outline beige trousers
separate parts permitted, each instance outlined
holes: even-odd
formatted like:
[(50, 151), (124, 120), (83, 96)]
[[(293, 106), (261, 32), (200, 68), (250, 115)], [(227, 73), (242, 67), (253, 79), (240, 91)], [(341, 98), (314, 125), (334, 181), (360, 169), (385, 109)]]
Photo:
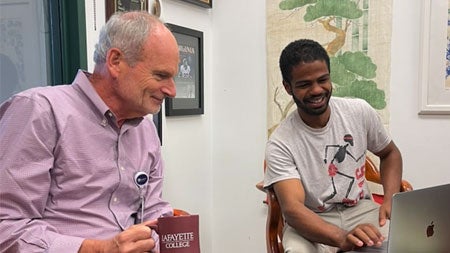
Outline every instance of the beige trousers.
[[(379, 205), (371, 200), (360, 200), (355, 207), (347, 207), (340, 205), (325, 213), (318, 213), (319, 216), (326, 221), (340, 227), (345, 230), (349, 231), (359, 224), (364, 223), (371, 223), (377, 227), (385, 238), (387, 238), (389, 229), (389, 222), (381, 228), (379, 225)], [(311, 242), (298, 234), (295, 230), (287, 224), (285, 223), (283, 235), (283, 245), (285, 253), (333, 253), (338, 252), (338, 248), (318, 243)]]

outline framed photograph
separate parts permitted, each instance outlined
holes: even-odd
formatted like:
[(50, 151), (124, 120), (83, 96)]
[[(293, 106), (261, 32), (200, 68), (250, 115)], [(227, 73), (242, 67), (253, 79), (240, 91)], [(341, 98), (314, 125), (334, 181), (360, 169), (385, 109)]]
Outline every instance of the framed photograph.
[(429, 0), (427, 1), (422, 1), (422, 14), (421, 47), (420, 76), (419, 99), (420, 103), (419, 114), (450, 114), (450, 25), (450, 8), (448, 5), (448, 0)]
[(212, 8), (212, 0), (182, 0), (182, 1), (191, 3), (205, 8)]
[(160, 140), (161, 146), (162, 144), (162, 107), (161, 110), (156, 114), (152, 115), (152, 117), (153, 123), (154, 123), (157, 130), (158, 136)]
[(105, 14), (106, 20), (108, 20), (110, 16), (116, 12), (120, 11), (125, 12), (125, 11), (140, 10), (144, 11), (142, 10), (148, 11), (148, 0), (105, 0), (105, 4), (106, 10)]
[(176, 98), (166, 98), (165, 104), (166, 108), (166, 116), (191, 115), (204, 114), (204, 102), (203, 71), (203, 32), (187, 28), (172, 24), (167, 24), (173, 33), (178, 43), (180, 58), (178, 74), (175, 78), (176, 88)]

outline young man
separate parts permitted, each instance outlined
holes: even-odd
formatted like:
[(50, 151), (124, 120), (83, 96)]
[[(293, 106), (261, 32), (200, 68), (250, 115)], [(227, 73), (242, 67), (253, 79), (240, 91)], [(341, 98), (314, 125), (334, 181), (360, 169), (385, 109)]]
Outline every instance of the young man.
[[(400, 189), (402, 170), (402, 162), (400, 152), (385, 130), (376, 112), (363, 100), (332, 97), (332, 85), (330, 75), (330, 60), (324, 48), (315, 41), (303, 39), (291, 43), (284, 49), (280, 57), (280, 67), (286, 92), (291, 95), (297, 106), (297, 110), (289, 115), (272, 134), (267, 144), (266, 151), (267, 170), (264, 181), (264, 187), (273, 187), (279, 200), (286, 223), (283, 238), (284, 252), (330, 252), (345, 251), (364, 246), (380, 246), (386, 235), (387, 228), (386, 221), (390, 216), (392, 195)], [(368, 150), (380, 157), (380, 167), (385, 195), (384, 202), (380, 207), (372, 201), (366, 183), (364, 173), (365, 155)]]
[(157, 251), (157, 236), (150, 226), (155, 224), (158, 217), (172, 214), (172, 209), (168, 203), (162, 200), (163, 166), (159, 139), (154, 124), (144, 116), (157, 113), (166, 97), (174, 97), (176, 93), (174, 79), (177, 73), (179, 58), (178, 48), (175, 38), (162, 22), (145, 12), (130, 12), (113, 15), (102, 30), (94, 55), (95, 67), (93, 74), (80, 70), (71, 85), (36, 88), (19, 93), (0, 106), (0, 252), (144, 252)]

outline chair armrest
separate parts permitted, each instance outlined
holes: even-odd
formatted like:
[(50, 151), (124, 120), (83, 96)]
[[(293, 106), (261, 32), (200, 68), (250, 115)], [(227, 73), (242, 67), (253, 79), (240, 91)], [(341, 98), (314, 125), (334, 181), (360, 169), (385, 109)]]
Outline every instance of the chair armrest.
[(401, 185), (401, 190), (399, 190), (403, 192), (406, 191), (412, 191), (413, 189), (412, 185), (406, 180), (402, 180)]
[(269, 188), (265, 190), (267, 191), (268, 212), (266, 226), (266, 244), (268, 252), (273, 253), (283, 253), (282, 243), (281, 245), (282, 237), (282, 232), (284, 224), (283, 220), (280, 206), (273, 188)]
[(265, 192), (263, 185), (263, 181), (258, 182), (256, 185), (255, 185), (258, 190)]
[(365, 164), (365, 176), (367, 180), (376, 183), (381, 184), (381, 177), (379, 172), (372, 160), (370, 160), (367, 156)]
[[(372, 160), (370, 160), (367, 156), (365, 166), (365, 175), (367, 180), (376, 183), (381, 184), (381, 177), (380, 173), (375, 165)], [(401, 192), (414, 190), (411, 184), (406, 180), (402, 180), (401, 183), (400, 190)]]
[(181, 209), (173, 209), (173, 216), (186, 216), (190, 215), (189, 213)]

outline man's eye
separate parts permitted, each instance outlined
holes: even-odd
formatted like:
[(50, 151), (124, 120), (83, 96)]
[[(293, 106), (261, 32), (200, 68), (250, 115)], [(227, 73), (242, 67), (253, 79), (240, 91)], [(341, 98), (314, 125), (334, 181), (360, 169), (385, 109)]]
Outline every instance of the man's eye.
[(317, 82), (321, 83), (325, 83), (328, 82), (329, 78), (322, 78), (324, 79), (321, 79)]
[(296, 84), (295, 87), (296, 88), (302, 89), (305, 88), (309, 87), (311, 85), (308, 83), (298, 83), (300, 84)]
[(155, 79), (160, 80), (162, 80), (166, 78), (166, 75), (158, 73), (156, 74), (154, 74)]

